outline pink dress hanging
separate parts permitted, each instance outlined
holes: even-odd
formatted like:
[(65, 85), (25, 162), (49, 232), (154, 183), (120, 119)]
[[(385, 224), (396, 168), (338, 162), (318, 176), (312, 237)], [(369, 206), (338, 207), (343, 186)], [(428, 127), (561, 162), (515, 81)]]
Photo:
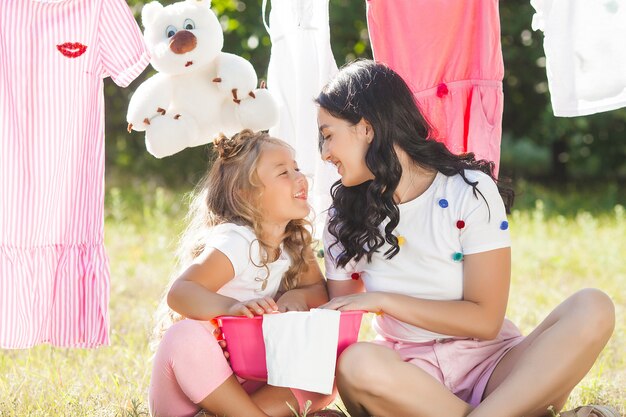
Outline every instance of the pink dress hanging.
[(109, 270), (103, 239), (104, 162), (104, 122), (103, 77), (110, 76), (119, 86), (126, 86), (143, 71), (149, 60), (144, 48), (142, 35), (126, 3), (122, 0), (27, 0), (0, 2), (0, 348), (27, 348), (43, 342), (65, 347), (93, 347), (109, 343), (108, 330)]
[(485, 159), (495, 162), (497, 171), (500, 155), (503, 103), (502, 81), (504, 73), (500, 39), (500, 28), (498, 0), (367, 0), (367, 17), (369, 34), (375, 59), (388, 65), (402, 76), (413, 90), (420, 108), (436, 130), (436, 137), (455, 153), (475, 152), (477, 159)]

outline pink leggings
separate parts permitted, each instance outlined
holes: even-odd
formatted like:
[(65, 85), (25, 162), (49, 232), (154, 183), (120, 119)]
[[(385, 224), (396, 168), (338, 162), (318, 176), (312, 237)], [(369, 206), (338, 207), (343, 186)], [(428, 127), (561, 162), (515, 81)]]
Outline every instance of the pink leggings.
[[(208, 322), (185, 319), (174, 324), (165, 333), (154, 358), (149, 394), (150, 415), (161, 417), (193, 417), (201, 408), (197, 405), (230, 377), (233, 372), (213, 334), (214, 326)], [(334, 401), (334, 395), (326, 395), (295, 389), (291, 389), (302, 411), (306, 400), (312, 401), (311, 410), (319, 410)], [(252, 393), (266, 384), (262, 382), (238, 380), (248, 393)]]

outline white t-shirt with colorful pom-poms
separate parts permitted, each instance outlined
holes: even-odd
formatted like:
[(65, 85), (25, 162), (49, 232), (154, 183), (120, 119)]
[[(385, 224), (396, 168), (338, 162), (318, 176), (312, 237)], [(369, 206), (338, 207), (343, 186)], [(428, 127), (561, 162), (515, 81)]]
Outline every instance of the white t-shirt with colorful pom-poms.
[[(398, 238), (401, 250), (391, 259), (385, 259), (384, 253), (390, 248), (389, 244), (383, 245), (368, 263), (365, 257), (357, 262), (352, 261), (343, 268), (336, 267), (333, 260), (342, 250), (338, 244), (330, 248), (335, 239), (326, 229), (324, 235), (326, 277), (330, 280), (362, 279), (367, 291), (374, 291), (398, 293), (431, 300), (463, 300), (463, 256), (510, 246), (509, 226), (504, 205), (495, 182), (481, 171), (465, 170), (466, 179), (477, 183), (478, 193), (458, 175), (449, 177), (439, 172), (428, 189), (414, 200), (398, 205), (400, 212), (400, 221), (394, 232)], [(379, 335), (392, 340), (418, 343), (452, 336), (432, 332), (408, 324), (384, 314), (374, 318), (373, 327)], [(382, 232), (385, 222), (379, 226)]]

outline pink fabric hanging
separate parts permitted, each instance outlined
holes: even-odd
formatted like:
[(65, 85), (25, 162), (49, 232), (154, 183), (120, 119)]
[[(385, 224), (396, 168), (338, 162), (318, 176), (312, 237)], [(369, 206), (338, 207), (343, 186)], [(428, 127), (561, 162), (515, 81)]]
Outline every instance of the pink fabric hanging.
[(486, 159), (495, 162), (497, 173), (500, 156), (503, 102), (502, 82), (504, 71), (500, 39), (500, 28), (498, 0), (367, 0), (367, 17), (369, 34), (375, 59), (388, 65), (402, 76), (413, 90), (420, 108), (436, 130), (437, 139), (445, 143), (453, 153), (474, 152), (478, 159)]
[(104, 160), (103, 77), (110, 76), (119, 86), (126, 86), (143, 71), (149, 60), (144, 48), (142, 35), (126, 3), (122, 0), (21, 0), (0, 2), (0, 348), (27, 348), (40, 343), (69, 347), (93, 347), (109, 343), (108, 330), (109, 270), (103, 239)]

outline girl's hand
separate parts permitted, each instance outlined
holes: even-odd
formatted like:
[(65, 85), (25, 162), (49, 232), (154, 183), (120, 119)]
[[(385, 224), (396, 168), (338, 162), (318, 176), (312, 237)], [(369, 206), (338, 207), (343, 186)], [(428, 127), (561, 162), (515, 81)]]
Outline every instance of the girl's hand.
[(292, 290), (284, 293), (277, 301), (278, 309), (280, 312), (295, 311), (308, 311), (309, 307), (306, 302), (306, 298), (301, 291)]
[(242, 315), (251, 318), (255, 315), (260, 315), (268, 313), (272, 313), (278, 311), (278, 307), (275, 301), (270, 297), (262, 297), (264, 298), (254, 299), (242, 302), (237, 302), (230, 307), (226, 313), (226, 315), (238, 316)]
[(218, 320), (216, 319), (211, 319), (210, 321), (211, 323), (214, 327), (213, 334), (222, 350), (223, 350), (224, 357), (229, 361), (229, 354), (226, 349), (227, 344), (225, 339), (224, 338), (221, 328), (219, 327)]
[(337, 297), (318, 308), (322, 308), (343, 311), (358, 310), (362, 310), (370, 312), (379, 313), (383, 313), (383, 299), (384, 293), (376, 292), (369, 292), (365, 293), (360, 293)]
[(218, 343), (221, 348), (222, 348), (224, 356), (227, 360), (228, 362), (229, 360), (229, 354), (227, 350), (226, 349), (227, 344), (225, 340), (219, 340)]

